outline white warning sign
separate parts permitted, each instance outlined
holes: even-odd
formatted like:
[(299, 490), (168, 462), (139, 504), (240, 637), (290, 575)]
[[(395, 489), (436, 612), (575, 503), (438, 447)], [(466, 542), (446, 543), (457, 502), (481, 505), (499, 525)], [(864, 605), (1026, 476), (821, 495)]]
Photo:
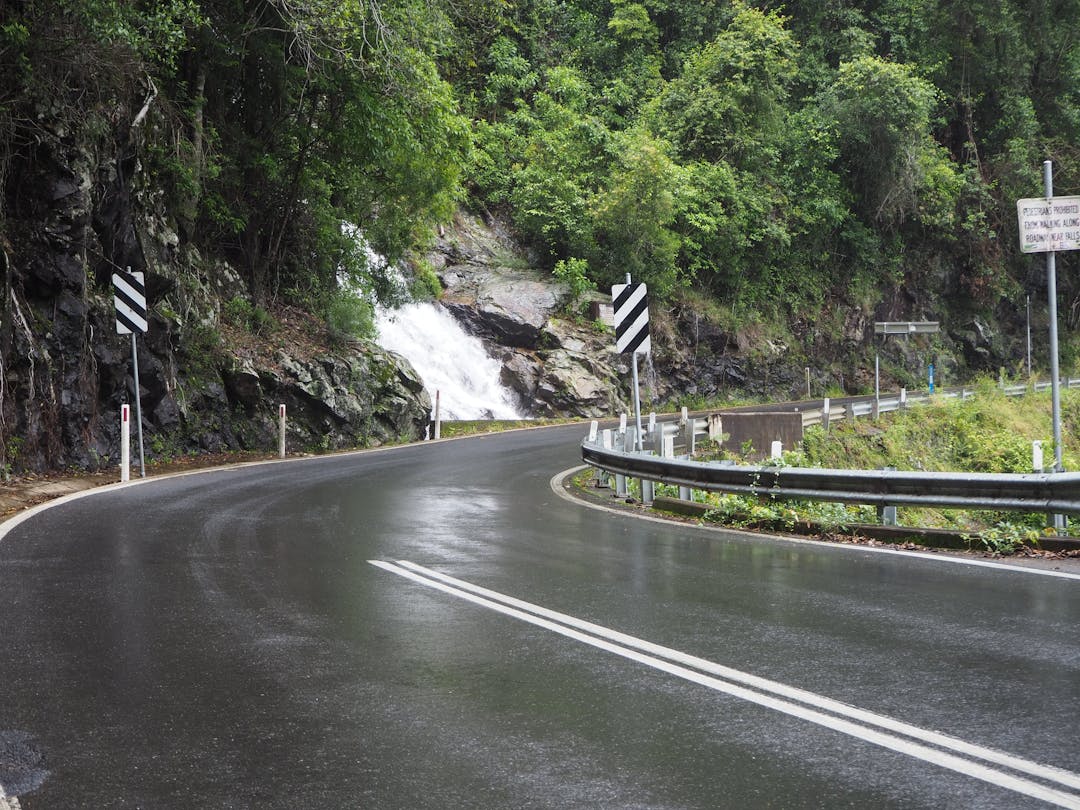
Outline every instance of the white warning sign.
[(1019, 199), (1017, 205), (1021, 250), (1026, 253), (1066, 251), (1080, 249), (1080, 196)]

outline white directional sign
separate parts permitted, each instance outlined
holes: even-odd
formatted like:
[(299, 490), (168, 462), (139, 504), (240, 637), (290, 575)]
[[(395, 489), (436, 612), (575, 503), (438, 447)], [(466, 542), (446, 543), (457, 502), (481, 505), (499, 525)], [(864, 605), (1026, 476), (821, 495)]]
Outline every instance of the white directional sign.
[(1080, 196), (1019, 199), (1017, 205), (1021, 250), (1026, 253), (1066, 251), (1080, 249)]
[(146, 295), (143, 272), (115, 272), (112, 277), (114, 288), (114, 301), (116, 313), (116, 330), (118, 334), (146, 333), (148, 329)]
[(647, 289), (644, 283), (613, 284), (612, 291), (616, 336), (616, 348), (618, 353), (647, 353), (652, 349), (649, 334)]

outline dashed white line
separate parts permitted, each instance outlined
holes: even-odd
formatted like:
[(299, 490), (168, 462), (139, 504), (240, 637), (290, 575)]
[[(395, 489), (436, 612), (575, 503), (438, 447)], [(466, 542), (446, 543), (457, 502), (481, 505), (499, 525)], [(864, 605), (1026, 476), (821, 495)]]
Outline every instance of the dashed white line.
[(668, 648), (449, 577), (403, 560), (397, 563), (371, 560), (370, 564), (423, 585), (714, 690), (787, 714), (938, 766), (1059, 806), (1080, 810), (1080, 797), (982, 763), (987, 762), (1066, 787), (1080, 788), (1080, 775), (973, 744), (842, 703), (832, 699), (733, 669)]

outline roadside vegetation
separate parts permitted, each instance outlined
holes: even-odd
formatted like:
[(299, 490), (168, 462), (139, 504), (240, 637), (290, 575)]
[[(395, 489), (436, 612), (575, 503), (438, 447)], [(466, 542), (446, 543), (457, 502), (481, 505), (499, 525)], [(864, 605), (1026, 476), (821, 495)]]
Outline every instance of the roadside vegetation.
[[(942, 398), (901, 411), (883, 414), (880, 419), (833, 422), (828, 432), (820, 427), (808, 428), (801, 449), (783, 453), (781, 465), (838, 469), (883, 469), (993, 473), (1031, 473), (1033, 440), (1043, 442), (1044, 468), (1050, 470), (1054, 461), (1050, 393), (1007, 398), (991, 380), (978, 383), (975, 396), (964, 401)], [(703, 519), (730, 527), (836, 536), (850, 533), (853, 526), (880, 523), (874, 507), (698, 492), (696, 498), (711, 507)], [(1047, 516), (1040, 513), (953, 510), (904, 507), (898, 510), (900, 524), (906, 527), (951, 530), (967, 540), (969, 547), (996, 553), (1012, 553), (1037, 544), (1047, 533)], [(1080, 391), (1063, 390), (1062, 399), (1063, 465), (1066, 470), (1080, 470)], [(739, 463), (755, 463), (740, 453), (721, 449), (713, 442), (700, 447), (699, 457), (706, 459), (729, 459)], [(658, 485), (657, 494), (677, 495), (677, 488)]]

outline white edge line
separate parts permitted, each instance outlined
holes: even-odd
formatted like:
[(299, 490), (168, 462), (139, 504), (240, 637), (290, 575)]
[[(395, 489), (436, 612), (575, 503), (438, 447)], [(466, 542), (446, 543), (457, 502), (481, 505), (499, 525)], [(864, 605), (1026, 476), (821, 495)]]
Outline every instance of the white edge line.
[(832, 716), (742, 687), (636, 651), (458, 589), (384, 561), (368, 560), (372, 565), (418, 583), (597, 648), (714, 690), (804, 720), (905, 755), (1062, 807), (1080, 810), (1080, 798), (954, 755), (862, 726), (850, 721)]
[(462, 590), (615, 642), (624, 646), (732, 681), (841, 715), (853, 720), (903, 734), (930, 744), (946, 748), (1070, 787), (1080, 789), (1080, 774), (1028, 760), (997, 750), (972, 743), (935, 731), (921, 728), (893, 718), (863, 709), (802, 689), (737, 670), (598, 625), (484, 588), (413, 563), (399, 560), (397, 565)]
[(643, 520), (701, 531), (736, 535), (741, 539), (767, 539), (788, 544), (811, 545), (836, 551), (867, 552), (940, 562), (988, 568), (1016, 573), (1032, 574), (1080, 581), (1080, 574), (981, 560), (975, 560), (943, 554), (936, 554), (856, 544), (848, 544), (751, 532), (734, 528), (672, 521), (661, 517), (612, 507), (574, 496), (566, 492), (562, 484), (566, 478), (590, 467), (592, 465), (581, 465), (558, 473), (550, 479), (551, 489), (564, 500), (589, 508), (639, 520)]

